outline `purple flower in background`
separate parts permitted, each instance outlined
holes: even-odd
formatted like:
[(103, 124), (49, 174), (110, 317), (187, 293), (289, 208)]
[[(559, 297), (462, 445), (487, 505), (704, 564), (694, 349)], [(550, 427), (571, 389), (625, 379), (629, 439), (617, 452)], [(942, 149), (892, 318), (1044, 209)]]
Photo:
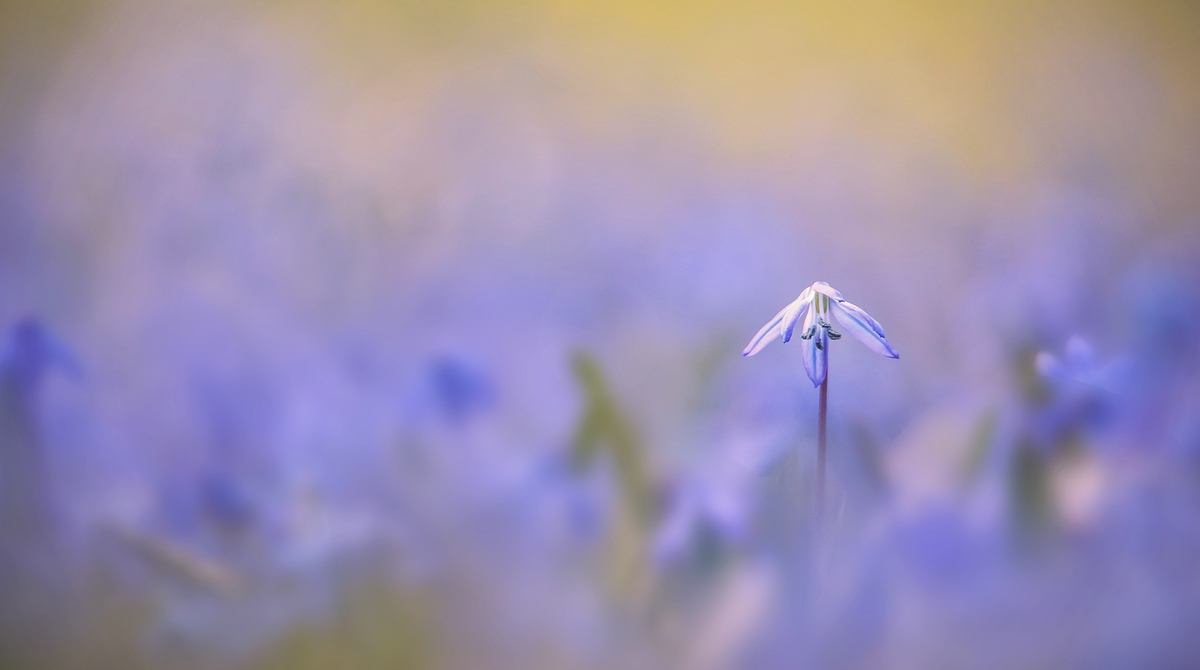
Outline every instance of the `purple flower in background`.
[(462, 359), (450, 356), (443, 356), (435, 360), (429, 370), (432, 387), (437, 405), (447, 421), (454, 425), (463, 425), (479, 413), (491, 406), (494, 400), (494, 390), (489, 377), (483, 370)]
[(47, 372), (57, 367), (76, 380), (83, 376), (82, 367), (71, 351), (39, 320), (33, 317), (26, 317), (14, 325), (0, 344), (0, 378), (23, 389), (30, 390), (38, 386)]
[(829, 340), (838, 340), (842, 335), (833, 329), (830, 316), (836, 317), (839, 324), (873, 351), (887, 357), (899, 359), (899, 355), (887, 340), (880, 324), (859, 307), (844, 300), (841, 294), (823, 281), (819, 281), (804, 290), (796, 300), (784, 308), (754, 336), (743, 352), (743, 357), (756, 354), (777, 338), (789, 343), (798, 323), (804, 319), (800, 337), (803, 343), (805, 369), (814, 386), (819, 386), (826, 378)]
[(665, 565), (683, 557), (693, 550), (706, 532), (711, 534), (711, 538), (729, 545), (735, 545), (742, 541), (747, 533), (748, 513), (747, 504), (740, 492), (729, 486), (689, 479), (681, 483), (673, 495), (664, 519), (657, 532), (653, 544), (654, 559)]
[(1107, 390), (1113, 390), (1125, 367), (1125, 361), (1121, 358), (1101, 366), (1091, 344), (1081, 337), (1073, 335), (1067, 342), (1065, 352), (1065, 360), (1061, 360), (1051, 353), (1044, 351), (1038, 353), (1035, 362), (1038, 373), (1043, 376), (1058, 379), (1071, 380), (1098, 387)]
[(28, 539), (50, 528), (54, 518), (52, 498), (49, 492), (50, 475), (38, 408), (39, 390), (49, 372), (57, 366), (78, 379), (82, 370), (71, 353), (38, 319), (27, 317), (16, 324), (0, 342), (0, 537)]

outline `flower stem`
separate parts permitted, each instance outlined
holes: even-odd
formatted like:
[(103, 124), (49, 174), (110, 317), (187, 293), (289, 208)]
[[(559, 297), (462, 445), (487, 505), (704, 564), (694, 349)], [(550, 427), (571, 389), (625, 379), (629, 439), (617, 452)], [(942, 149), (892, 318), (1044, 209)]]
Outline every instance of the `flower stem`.
[(816, 524), (819, 530), (822, 524), (824, 513), (826, 454), (826, 442), (828, 379), (828, 371), (825, 378), (820, 387), (818, 416), (817, 465), (815, 491), (816, 497)]

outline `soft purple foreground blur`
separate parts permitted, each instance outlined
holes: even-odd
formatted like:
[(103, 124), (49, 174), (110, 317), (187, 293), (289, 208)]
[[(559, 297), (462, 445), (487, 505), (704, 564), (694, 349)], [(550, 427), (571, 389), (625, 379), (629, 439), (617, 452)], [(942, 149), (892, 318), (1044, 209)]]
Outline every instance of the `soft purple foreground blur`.
[[(0, 666), (28, 668), (1189, 668), (1200, 658), (1200, 104), (1200, 21), (1186, 3), (931, 6), (890, 3), (607, 3), (161, 2), (28, 2), (0, 8)], [(741, 347), (771, 315), (814, 281), (827, 280), (880, 321), (902, 358), (883, 359), (848, 337), (831, 344), (827, 517), (816, 533), (813, 490), (817, 399), (794, 341), (743, 360)]]

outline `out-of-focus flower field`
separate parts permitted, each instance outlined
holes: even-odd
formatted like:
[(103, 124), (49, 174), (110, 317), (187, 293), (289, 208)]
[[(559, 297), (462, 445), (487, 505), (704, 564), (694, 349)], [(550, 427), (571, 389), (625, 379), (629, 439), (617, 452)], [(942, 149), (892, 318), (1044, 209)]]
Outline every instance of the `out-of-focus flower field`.
[[(0, 5), (0, 667), (91, 669), (523, 668), (1185, 668), (1200, 659), (1200, 30), (1200, 11), (1184, 2), (585, 2), (562, 0), (408, 2), (55, 0)], [(881, 322), (900, 360), (884, 359), (848, 337), (829, 345), (829, 440), (824, 512), (815, 514), (817, 392), (805, 373), (798, 339), (743, 359), (741, 349), (762, 324), (816, 280), (827, 281)]]

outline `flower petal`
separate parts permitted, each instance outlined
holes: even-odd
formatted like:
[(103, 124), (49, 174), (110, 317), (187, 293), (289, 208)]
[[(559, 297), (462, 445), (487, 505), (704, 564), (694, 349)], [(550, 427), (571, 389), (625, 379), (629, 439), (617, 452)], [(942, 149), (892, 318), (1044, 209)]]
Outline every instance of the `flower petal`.
[[(826, 379), (828, 347), (827, 329), (818, 327), (811, 338), (802, 340), (803, 360), (804, 366), (808, 376), (815, 386), (820, 386)], [(815, 322), (815, 310), (810, 310), (805, 322), (805, 329)]]
[(838, 302), (845, 304), (849, 304), (852, 309), (857, 311), (860, 316), (865, 319), (868, 325), (881, 337), (887, 338), (885, 332), (881, 324), (859, 307), (843, 300)]
[(807, 287), (794, 302), (788, 306), (787, 311), (780, 326), (783, 342), (789, 342), (793, 334), (794, 329), (800, 318), (804, 317), (811, 305), (812, 291)]
[(819, 281), (813, 284), (810, 288), (812, 290), (827, 296), (837, 301), (842, 301), (844, 299), (841, 293), (825, 282)]
[(838, 321), (846, 331), (853, 335), (873, 351), (887, 357), (899, 359), (899, 354), (886, 339), (881, 328), (865, 311), (853, 304), (845, 301), (838, 301), (831, 304), (831, 309)]
[(772, 342), (776, 338), (780, 336), (780, 326), (785, 315), (791, 307), (789, 304), (778, 313), (765, 325), (758, 332), (742, 352), (742, 356), (750, 356), (756, 354)]

